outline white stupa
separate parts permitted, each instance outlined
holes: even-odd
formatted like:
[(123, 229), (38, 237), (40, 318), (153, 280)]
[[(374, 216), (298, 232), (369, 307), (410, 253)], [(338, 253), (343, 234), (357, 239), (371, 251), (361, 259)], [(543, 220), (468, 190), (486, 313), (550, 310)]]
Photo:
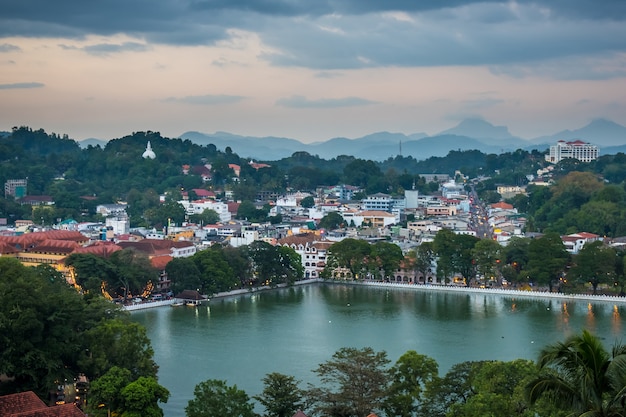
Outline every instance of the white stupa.
[(146, 149), (142, 155), (143, 158), (145, 159), (149, 158), (150, 159), (155, 159), (156, 157), (156, 155), (153, 150), (152, 151), (150, 140), (149, 142), (148, 140)]

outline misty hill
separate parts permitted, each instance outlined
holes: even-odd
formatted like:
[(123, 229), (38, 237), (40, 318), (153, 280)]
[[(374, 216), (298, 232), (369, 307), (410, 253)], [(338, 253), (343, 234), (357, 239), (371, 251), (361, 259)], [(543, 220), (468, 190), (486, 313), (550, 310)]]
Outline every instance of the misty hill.
[(626, 145), (626, 127), (605, 119), (596, 119), (587, 125), (581, 128), (573, 130), (565, 130), (549, 136), (543, 136), (532, 140), (533, 143), (553, 143), (559, 140), (564, 140), (569, 141), (579, 139), (597, 145), (601, 148), (606, 147), (617, 147)]
[[(271, 161), (289, 157), (295, 152), (306, 152), (324, 159), (333, 159), (340, 155), (349, 155), (359, 158), (380, 161), (400, 155), (415, 157), (418, 161), (435, 156), (446, 156), (450, 150), (478, 150), (485, 153), (499, 153), (522, 148), (534, 147), (532, 143), (511, 135), (506, 127), (494, 126), (484, 121), (475, 119), (463, 122), (454, 128), (435, 136), (429, 136), (423, 133), (407, 135), (402, 133), (380, 132), (354, 139), (342, 138), (334, 138), (327, 141), (308, 144), (285, 138), (240, 136), (222, 132), (210, 134), (195, 132), (185, 132), (179, 137), (202, 145), (213, 144), (219, 149), (223, 150), (228, 146), (240, 156), (262, 160)], [(462, 134), (466, 129), (470, 134)], [(472, 135), (480, 135), (479, 139)]]
[[(210, 134), (195, 132), (187, 132), (181, 135), (180, 139), (188, 139), (195, 143), (203, 145), (213, 144), (221, 151), (228, 146), (240, 156), (262, 160), (277, 160), (291, 156), (295, 152), (303, 151), (324, 159), (333, 159), (340, 155), (350, 155), (358, 158), (377, 161), (382, 161), (398, 155), (412, 156), (419, 160), (435, 156), (443, 157), (451, 150), (478, 150), (485, 153), (499, 153), (522, 148), (533, 148), (533, 144), (509, 134), (507, 128), (493, 126), (483, 121), (469, 121), (436, 136), (428, 136), (423, 133), (406, 135), (401, 133), (379, 132), (353, 139), (340, 137), (321, 142), (306, 144), (292, 139), (269, 137), (254, 137), (242, 136), (221, 132)], [(480, 134), (482, 138), (475, 138), (472, 134)], [(462, 134), (465, 128), (470, 134)]]
[[(294, 152), (306, 152), (324, 159), (333, 159), (340, 155), (350, 155), (357, 158), (381, 161), (398, 155), (411, 156), (420, 161), (434, 156), (438, 157), (445, 156), (451, 150), (478, 150), (484, 153), (500, 153), (521, 149), (529, 151), (536, 149), (542, 152), (559, 140), (570, 140), (579, 139), (599, 145), (602, 154), (612, 154), (623, 151), (626, 144), (626, 127), (604, 119), (598, 119), (579, 129), (562, 131), (557, 133), (528, 140), (511, 135), (506, 126), (495, 126), (482, 119), (473, 118), (464, 120), (454, 127), (432, 136), (421, 133), (408, 134), (387, 132), (379, 132), (353, 139), (340, 137), (321, 142), (306, 144), (292, 138), (243, 136), (225, 132), (205, 133), (192, 131), (181, 134), (180, 139), (187, 139), (196, 144), (204, 146), (214, 144), (218, 150), (225, 150), (228, 146), (235, 153), (242, 157), (270, 161), (277, 160), (291, 156)], [(105, 147), (106, 142), (98, 139), (89, 139), (79, 143), (83, 148), (89, 145)]]

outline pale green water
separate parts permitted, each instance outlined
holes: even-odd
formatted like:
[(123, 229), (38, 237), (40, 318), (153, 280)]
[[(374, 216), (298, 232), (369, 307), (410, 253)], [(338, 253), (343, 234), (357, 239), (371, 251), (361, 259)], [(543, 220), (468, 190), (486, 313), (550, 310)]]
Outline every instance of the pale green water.
[(565, 302), (561, 300), (518, 298), (485, 294), (465, 294), (336, 285), (312, 284), (298, 287), (214, 300), (199, 308), (183, 307), (164, 307), (132, 313), (132, 318), (146, 326), (155, 352), (155, 359), (160, 366), (159, 382), (171, 391), (170, 401), (162, 406), (166, 417), (184, 416), (184, 408), (193, 395), (195, 384), (208, 379), (224, 379), (231, 385), (235, 384), (252, 396), (262, 392), (262, 378), (271, 371), (291, 375), (304, 382), (315, 382), (314, 369), (342, 347), (372, 347), (375, 351), (385, 350), (393, 363), (408, 349), (431, 357), (438, 361), (441, 376), (455, 363), (472, 360), (495, 359), (507, 361), (518, 358), (535, 359), (541, 348), (586, 328), (604, 339), (607, 350), (617, 341), (623, 342), (625, 305), (615, 306), (609, 303)]

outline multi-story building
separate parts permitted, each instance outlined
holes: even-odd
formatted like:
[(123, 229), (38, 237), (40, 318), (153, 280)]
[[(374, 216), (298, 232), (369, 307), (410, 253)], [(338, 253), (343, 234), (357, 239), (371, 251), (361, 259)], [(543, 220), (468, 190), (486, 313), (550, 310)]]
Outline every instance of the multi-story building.
[(302, 264), (304, 268), (304, 276), (306, 279), (319, 278), (326, 265), (327, 250), (333, 242), (323, 241), (319, 241), (316, 235), (309, 233), (310, 234), (294, 235), (278, 240), (278, 244), (282, 246), (288, 246), (301, 256)]
[(390, 195), (382, 193), (378, 193), (369, 196), (361, 201), (362, 210), (369, 211), (380, 211), (391, 212), (393, 205), (394, 201)]
[(551, 145), (548, 153), (545, 158), (547, 162), (556, 163), (569, 158), (576, 159), (582, 162), (590, 162), (598, 158), (599, 152), (597, 146), (585, 142), (581, 140), (577, 140), (568, 142), (561, 140), (555, 145)]
[(22, 198), (26, 196), (27, 188), (27, 179), (10, 179), (5, 182), (5, 198), (11, 196), (17, 199)]

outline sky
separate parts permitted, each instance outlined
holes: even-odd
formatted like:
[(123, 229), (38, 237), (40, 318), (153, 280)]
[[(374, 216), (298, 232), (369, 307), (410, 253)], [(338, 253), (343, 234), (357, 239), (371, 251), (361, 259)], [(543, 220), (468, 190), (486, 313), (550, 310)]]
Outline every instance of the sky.
[(114, 139), (139, 131), (157, 131), (167, 137), (177, 137), (187, 131), (209, 133), (223, 131), (241, 135), (288, 137), (311, 143), (337, 137), (355, 138), (379, 131), (436, 134), (468, 118), (481, 118), (493, 124), (508, 127), (513, 135), (529, 139), (583, 126), (600, 117), (626, 126), (626, 0), (482, 0), (231, 0), (0, 0), (0, 131), (23, 125), (80, 140), (88, 138)]

